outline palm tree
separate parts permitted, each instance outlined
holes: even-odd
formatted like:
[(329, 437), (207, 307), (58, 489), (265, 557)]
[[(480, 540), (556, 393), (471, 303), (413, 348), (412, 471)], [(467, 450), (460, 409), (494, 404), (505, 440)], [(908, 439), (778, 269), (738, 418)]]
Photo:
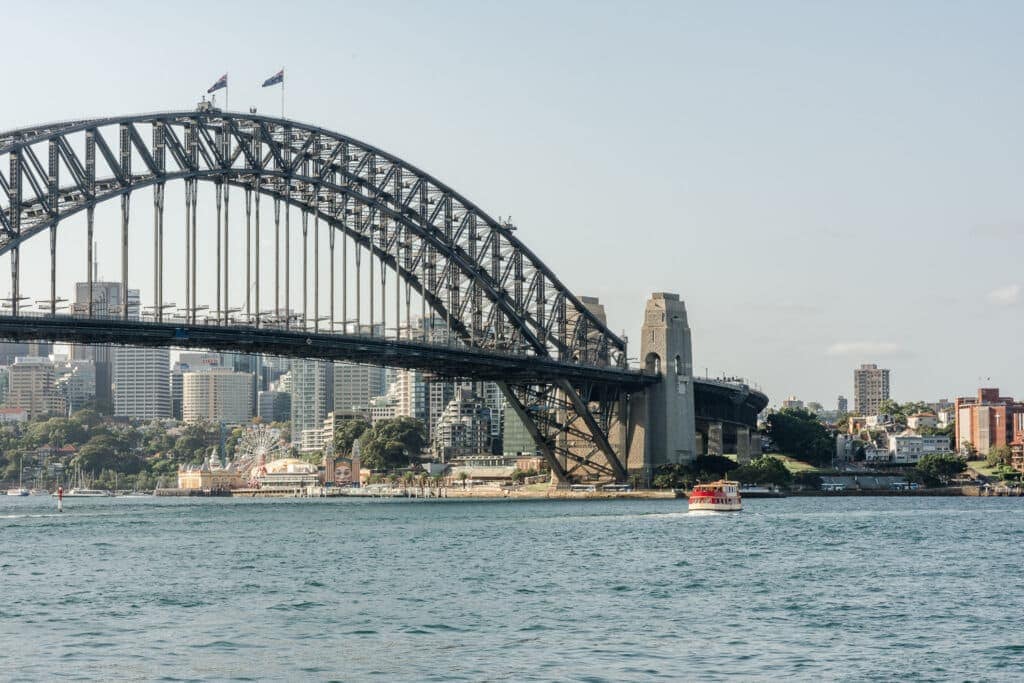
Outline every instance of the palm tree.
[(466, 483), (469, 478), (469, 474), (465, 469), (459, 472), (458, 477), (464, 490), (466, 487)]

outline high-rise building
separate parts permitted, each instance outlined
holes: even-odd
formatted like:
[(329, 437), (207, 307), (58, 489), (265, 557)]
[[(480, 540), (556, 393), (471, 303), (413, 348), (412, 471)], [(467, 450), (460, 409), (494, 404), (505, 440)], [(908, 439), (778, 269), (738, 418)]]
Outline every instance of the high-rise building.
[(188, 351), (179, 353), (179, 359), (172, 367), (169, 378), (172, 413), (173, 418), (179, 420), (183, 419), (183, 375), (187, 372), (202, 371), (222, 367), (222, 359), (220, 354), (211, 352), (195, 352)]
[(842, 415), (848, 413), (848, 401), (845, 396), (839, 395), (837, 398), (837, 412)]
[[(114, 380), (113, 360), (114, 356), (113, 350), (110, 346), (76, 344), (71, 346), (71, 359), (91, 360), (95, 362), (96, 385), (96, 400), (109, 405), (113, 403), (112, 387)], [(122, 299), (122, 283), (118, 282), (94, 281), (92, 288), (92, 316), (113, 318), (122, 316), (124, 303)], [(72, 314), (85, 315), (89, 313), (89, 285), (86, 281), (75, 284), (75, 300), (71, 306)], [(137, 319), (139, 315), (139, 290), (128, 289), (128, 314), (130, 319)]]
[(85, 407), (95, 400), (96, 392), (96, 378), (94, 361), (81, 359), (62, 362), (56, 369), (59, 375), (56, 381), (57, 388), (65, 403), (68, 415)]
[(876, 364), (862, 364), (860, 368), (854, 370), (854, 410), (857, 415), (865, 416), (879, 414), (881, 402), (890, 398), (890, 369), (879, 369)]
[(182, 412), (183, 420), (190, 423), (203, 422), (234, 424), (242, 424), (250, 422), (252, 417), (252, 396), (253, 378), (251, 373), (236, 372), (229, 368), (213, 368), (201, 371), (183, 373), (183, 391)]
[(171, 418), (170, 373), (170, 353), (168, 349), (156, 348), (116, 347), (113, 356), (114, 373), (113, 390), (115, 415), (140, 420)]
[(290, 420), (291, 393), (280, 391), (259, 391), (257, 403), (258, 405), (258, 416), (266, 423)]
[(537, 451), (536, 443), (525, 425), (512, 408), (506, 403), (503, 413), (503, 427), (502, 434), (503, 454), (508, 455), (534, 455)]
[(309, 429), (321, 429), (323, 421), (327, 415), (333, 408), (333, 392), (334, 388), (333, 373), (333, 362), (308, 359), (293, 360), (290, 372), (291, 397), (291, 431), (293, 443), (300, 443), (302, 432)]
[(384, 395), (387, 389), (385, 368), (376, 366), (338, 362), (334, 366), (334, 404), (333, 409), (340, 412), (369, 406), (372, 399)]
[(427, 423), (427, 384), (424, 379), (422, 371), (401, 369), (397, 373), (395, 381), (389, 389), (389, 394), (393, 396), (396, 401), (395, 415), (414, 418)]
[(460, 456), (490, 453), (491, 443), (489, 416), (489, 411), (484, 402), (473, 390), (471, 384), (461, 383), (456, 385), (454, 398), (447, 405), (437, 421), (433, 443), (434, 452), (444, 460)]
[(27, 410), (29, 420), (48, 415), (62, 415), (65, 411), (64, 404), (56, 389), (54, 364), (48, 359), (37, 357), (18, 357), (8, 371), (10, 381), (6, 406), (14, 408), (22, 408)]

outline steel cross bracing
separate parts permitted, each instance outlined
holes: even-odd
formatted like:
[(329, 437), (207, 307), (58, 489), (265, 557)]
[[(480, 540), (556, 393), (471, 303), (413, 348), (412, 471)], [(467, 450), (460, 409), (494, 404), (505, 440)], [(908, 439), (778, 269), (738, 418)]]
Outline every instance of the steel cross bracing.
[[(88, 264), (92, 264), (92, 215), (95, 205), (117, 198), (121, 204), (121, 281), (127, 292), (131, 232), (131, 195), (146, 187), (153, 190), (154, 224), (148, 238), (153, 248), (153, 322), (172, 321), (164, 291), (164, 188), (167, 182), (185, 182), (185, 306), (179, 306), (186, 324), (244, 325), (322, 331), (318, 287), (314, 285), (311, 321), (307, 288), (309, 234), (314, 236), (314, 269), (319, 269), (320, 225), (330, 230), (331, 280), (333, 284), (336, 234), (346, 255), (350, 240), (355, 252), (356, 317), (352, 326), (343, 296), (341, 321), (336, 321), (332, 285), (327, 332), (343, 335), (358, 331), (362, 320), (385, 322), (389, 305), (398, 338), (403, 304), (410, 339), (413, 292), (427, 310), (444, 320), (452, 335), (466, 347), (560, 363), (567, 367), (610, 367), (626, 370), (626, 344), (568, 290), (545, 264), (513, 235), (514, 226), (499, 223), (448, 186), (397, 157), (359, 141), (314, 126), (252, 114), (229, 113), (208, 109), (75, 121), (0, 133), (0, 206), (0, 254), (11, 253), (11, 315), (19, 315), (21, 244), (49, 229), (51, 248), (51, 315), (57, 314), (55, 280), (58, 225), (83, 210), (88, 215)], [(563, 379), (549, 384), (506, 384), (506, 398), (531, 425), (538, 445), (552, 463), (567, 462), (561, 473), (571, 475), (584, 460), (589, 468), (622, 480), (626, 470), (606, 436), (619, 399), (614, 382), (594, 386), (567, 371)], [(277, 245), (284, 225), (284, 293), (280, 292), (281, 253), (276, 248), (274, 309), (260, 310), (259, 196), (273, 199)], [(228, 251), (230, 187), (244, 190), (247, 256), (244, 309), (232, 309)], [(200, 240), (217, 246), (216, 301), (205, 316), (197, 298), (198, 278), (196, 256)], [(198, 180), (216, 186), (216, 235), (199, 233), (196, 204)], [(291, 207), (301, 211), (301, 262), (291, 255)], [(360, 274), (364, 258), (369, 270), (369, 312), (361, 311)], [(291, 267), (303, 273), (301, 299), (291, 298)], [(250, 194), (255, 194), (256, 259), (252, 258)], [(393, 291), (388, 291), (387, 271), (397, 275)], [(250, 293), (250, 271), (256, 269), (256, 292)], [(589, 441), (595, 451), (582, 456), (582, 441)], [(350, 263), (342, 256), (342, 283)], [(301, 301), (301, 313), (293, 313), (293, 301)], [(127, 304), (120, 314), (127, 321)]]

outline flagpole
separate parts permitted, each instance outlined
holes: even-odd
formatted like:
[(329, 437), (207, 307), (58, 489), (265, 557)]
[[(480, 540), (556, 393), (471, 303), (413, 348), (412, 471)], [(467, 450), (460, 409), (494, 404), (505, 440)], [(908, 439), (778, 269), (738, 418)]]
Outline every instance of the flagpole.
[(284, 67), (282, 67), (281, 94), (281, 117), (283, 120), (285, 111), (284, 86), (284, 82), (283, 75)]

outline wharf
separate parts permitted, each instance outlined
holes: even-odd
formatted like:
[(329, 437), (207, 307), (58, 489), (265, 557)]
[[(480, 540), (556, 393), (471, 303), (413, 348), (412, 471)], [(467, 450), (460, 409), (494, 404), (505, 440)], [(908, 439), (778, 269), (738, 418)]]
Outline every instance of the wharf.
[(156, 488), (153, 493), (154, 496), (168, 497), (228, 497), (232, 496), (232, 491), (223, 489), (210, 490), (196, 489), (162, 488)]

